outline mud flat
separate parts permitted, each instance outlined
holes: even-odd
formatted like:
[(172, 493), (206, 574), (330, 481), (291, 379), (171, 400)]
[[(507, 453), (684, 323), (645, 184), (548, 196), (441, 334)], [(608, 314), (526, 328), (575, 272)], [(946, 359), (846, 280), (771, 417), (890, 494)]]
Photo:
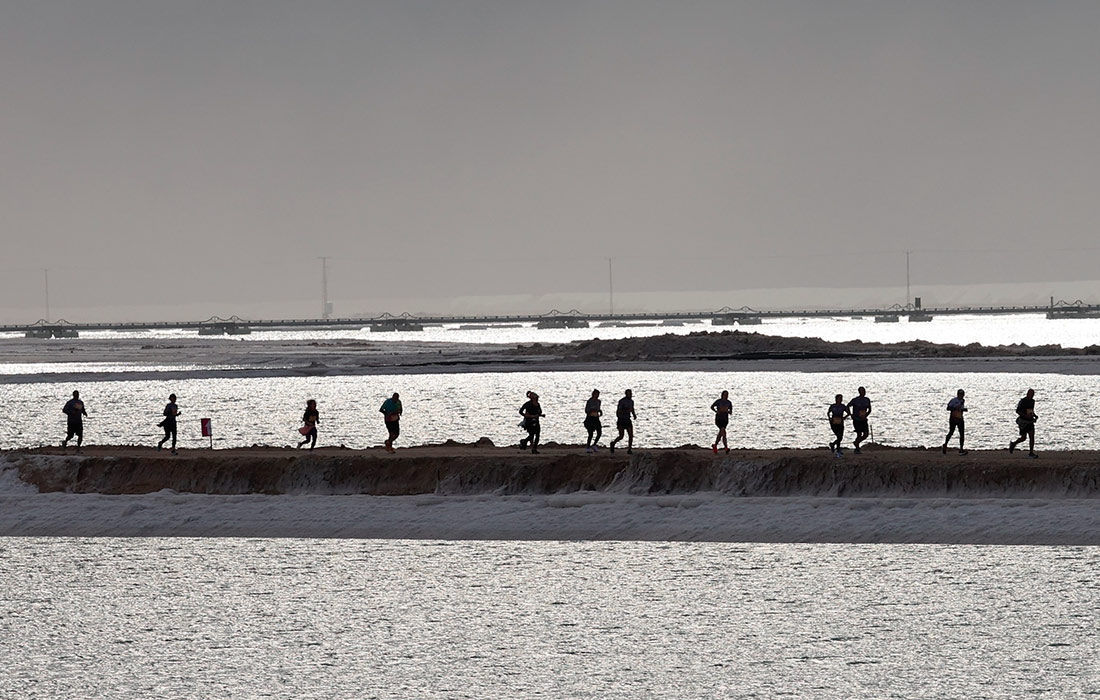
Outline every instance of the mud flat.
[(183, 451), (176, 457), (139, 447), (97, 447), (77, 456), (52, 449), (9, 452), (0, 456), (0, 536), (204, 536), (471, 539), (559, 539), (896, 543), (1100, 544), (1100, 452), (1043, 453), (1038, 461), (1002, 452), (972, 452), (966, 456), (921, 450), (874, 448), (837, 460), (824, 450), (735, 451), (728, 456), (693, 447), (588, 456), (577, 447), (549, 447), (539, 456), (481, 444), (410, 448), (391, 456), (380, 450), (323, 449), (311, 454), (279, 449)]

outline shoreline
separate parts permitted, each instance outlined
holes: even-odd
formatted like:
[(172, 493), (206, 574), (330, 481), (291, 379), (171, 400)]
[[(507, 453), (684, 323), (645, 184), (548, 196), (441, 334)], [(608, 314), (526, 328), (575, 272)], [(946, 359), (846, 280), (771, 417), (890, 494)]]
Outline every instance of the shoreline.
[(965, 456), (940, 451), (870, 446), (861, 454), (834, 459), (827, 450), (734, 450), (729, 456), (691, 447), (587, 455), (578, 447), (548, 447), (540, 456), (481, 444), (402, 448), (392, 456), (380, 449), (319, 448), (314, 454), (275, 448), (181, 451), (178, 458), (143, 447), (89, 447), (79, 456), (52, 448), (0, 452), (0, 536), (151, 537), (294, 537), (474, 540), (645, 540), (654, 541), (1100, 545), (1100, 451), (1044, 452), (1037, 461), (999, 451), (974, 451)]
[(1024, 451), (972, 450), (966, 455), (932, 449), (866, 445), (859, 456), (847, 450), (841, 459), (825, 448), (734, 449), (727, 454), (691, 444), (674, 448), (637, 448), (631, 455), (621, 446), (614, 455), (605, 449), (587, 455), (582, 445), (543, 444), (538, 455), (498, 446), (485, 438), (475, 443), (403, 447), (391, 454), (381, 447), (361, 449), (322, 447), (313, 451), (282, 447), (183, 449), (176, 455), (147, 446), (87, 446), (78, 454), (73, 448), (45, 447), (0, 451), (0, 471), (41, 493), (96, 493), (108, 495), (134, 495), (165, 491), (214, 495), (368, 495), (372, 496), (518, 494), (548, 495), (587, 492), (627, 494), (637, 496), (718, 493), (736, 497), (1009, 498), (1100, 498), (1100, 451), (1078, 450), (1043, 452), (1039, 459), (1029, 459)]
[[(315, 341), (177, 339), (173, 340), (91, 339), (74, 342), (0, 339), (0, 384), (174, 380), (227, 378), (312, 377), (539, 372), (695, 371), (700, 372), (865, 372), (1045, 373), (1082, 376), (1100, 375), (1100, 347), (1066, 348), (1059, 346), (994, 346), (935, 344), (922, 341), (888, 344), (765, 335), (756, 332), (720, 331), (552, 344), (497, 344), (430, 341), (391, 341), (345, 340)], [(21, 365), (16, 373), (3, 373), (4, 366)]]
[(52, 372), (29, 374), (0, 374), (0, 385), (19, 384), (131, 381), (175, 381), (196, 379), (245, 378), (374, 376), (546, 372), (645, 372), (650, 371), (731, 372), (869, 373), (878, 372), (948, 373), (1002, 373), (1057, 374), (1071, 376), (1100, 376), (1100, 358), (1066, 356), (1059, 357), (882, 358), (874, 357), (801, 359), (706, 360), (675, 360), (576, 362), (523, 357), (510, 362), (486, 361), (402, 364), (372, 366), (310, 365), (271, 368), (211, 367), (183, 370), (144, 370), (113, 372)]

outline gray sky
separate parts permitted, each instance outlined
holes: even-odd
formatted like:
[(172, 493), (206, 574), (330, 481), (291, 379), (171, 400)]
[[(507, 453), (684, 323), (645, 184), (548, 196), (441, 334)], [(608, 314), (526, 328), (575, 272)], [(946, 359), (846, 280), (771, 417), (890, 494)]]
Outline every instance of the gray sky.
[(113, 306), (297, 301), (319, 296), (319, 255), (331, 255), (334, 300), (605, 291), (607, 256), (616, 256), (617, 287), (626, 292), (897, 285), (904, 275), (904, 250), (913, 249), (914, 278), (929, 285), (1098, 279), (1100, 200), (1100, 2), (813, 0), (647, 2), (643, 0), (374, 2), (7, 0), (0, 5), (0, 198), (4, 244), (0, 267), (0, 305), (40, 316), (42, 268), (49, 267), (55, 306)]

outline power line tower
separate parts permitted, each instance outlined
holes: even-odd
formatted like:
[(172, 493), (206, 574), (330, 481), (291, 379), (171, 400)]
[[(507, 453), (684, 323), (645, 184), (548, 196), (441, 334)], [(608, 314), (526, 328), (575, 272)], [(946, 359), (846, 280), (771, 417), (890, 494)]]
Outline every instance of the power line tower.
[(321, 318), (325, 320), (330, 318), (332, 310), (332, 305), (329, 301), (328, 292), (328, 264), (329, 256), (323, 256), (319, 257), (322, 263), (322, 309)]
[(609, 315), (614, 315), (614, 295), (613, 272), (613, 258), (609, 257), (607, 258), (608, 264), (609, 298)]
[(50, 309), (49, 286), (49, 269), (44, 269), (44, 285), (45, 307), (45, 320), (49, 321), (51, 313)]

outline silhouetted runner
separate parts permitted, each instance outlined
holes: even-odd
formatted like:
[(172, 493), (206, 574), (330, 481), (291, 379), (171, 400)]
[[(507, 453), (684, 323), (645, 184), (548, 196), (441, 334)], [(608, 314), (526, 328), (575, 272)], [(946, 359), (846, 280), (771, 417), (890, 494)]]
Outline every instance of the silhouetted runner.
[(727, 428), (733, 405), (729, 398), (729, 391), (722, 391), (721, 397), (711, 405), (711, 410), (715, 413), (714, 418), (718, 431), (715, 441), (712, 445), (712, 450), (716, 455), (718, 452), (718, 443), (721, 442), (725, 450), (726, 455), (730, 453), (727, 440)]
[(180, 413), (176, 402), (177, 398), (175, 394), (170, 394), (168, 403), (165, 407), (163, 412), (164, 420), (158, 425), (164, 429), (164, 436), (158, 444), (156, 449), (160, 452), (165, 442), (171, 439), (171, 452), (173, 455), (177, 454), (176, 446), (177, 442), (177, 417)]
[(73, 391), (72, 398), (64, 406), (62, 411), (67, 417), (67, 432), (66, 437), (63, 441), (61, 447), (66, 448), (69, 441), (75, 436), (77, 440), (76, 447), (76, 451), (80, 453), (83, 437), (83, 417), (88, 416), (84, 402), (79, 398), (79, 391)]
[(625, 433), (628, 437), (628, 443), (627, 454), (632, 453), (632, 445), (634, 436), (632, 420), (636, 420), (636, 414), (632, 397), (632, 391), (629, 389), (625, 391), (624, 397), (619, 400), (616, 411), (616, 426), (618, 430), (618, 436), (609, 443), (609, 451), (613, 454), (617, 443), (623, 439)]
[(835, 403), (827, 408), (827, 416), (833, 432), (836, 437), (835, 441), (829, 443), (829, 447), (835, 454), (838, 458), (842, 456), (842, 441), (844, 434), (845, 424), (845, 420), (850, 414), (841, 394), (835, 395)]
[(532, 454), (538, 454), (538, 445), (541, 433), (540, 418), (544, 416), (540, 405), (538, 394), (532, 391), (527, 393), (528, 401), (521, 407), (519, 412), (523, 417), (523, 428), (528, 432), (528, 437), (520, 440), (520, 449), (525, 451), (529, 442)]
[(858, 390), (858, 396), (854, 398), (847, 404), (852, 420), (853, 429), (856, 434), (853, 444), (854, 448), (853, 454), (861, 454), (860, 445), (869, 435), (869, 424), (868, 417), (871, 411), (871, 401), (866, 395), (866, 389), (861, 386)]
[(396, 391), (390, 398), (384, 401), (379, 410), (383, 414), (385, 423), (388, 433), (388, 437), (385, 443), (386, 450), (391, 453), (395, 452), (393, 444), (400, 435), (400, 418), (403, 412), (403, 408), (399, 398), (399, 394)]
[(586, 452), (591, 453), (597, 451), (597, 444), (602, 434), (602, 424), (601, 419), (602, 413), (600, 395), (599, 390), (593, 390), (590, 398), (586, 401), (585, 408), (585, 413), (584, 426), (587, 432)]
[(307, 402), (302, 418), (303, 426), (298, 430), (305, 438), (297, 444), (298, 449), (309, 443), (311, 452), (315, 447), (318, 434), (317, 426), (319, 422), (319, 413), (316, 407), (316, 401), (310, 398)]
[(965, 455), (969, 452), (964, 449), (965, 429), (965, 424), (964, 413), (969, 410), (965, 405), (965, 390), (959, 389), (955, 398), (952, 398), (947, 405), (947, 410), (949, 413), (949, 431), (946, 437), (941, 450), (943, 454), (947, 453), (948, 444), (953, 434), (958, 430), (959, 438), (959, 454)]
[(1017, 414), (1016, 422), (1019, 430), (1020, 437), (1009, 444), (1009, 452), (1013, 453), (1016, 447), (1026, 439), (1029, 441), (1029, 458), (1038, 458), (1034, 451), (1035, 429), (1035, 423), (1038, 418), (1034, 411), (1034, 389), (1028, 389), (1024, 398), (1020, 399), (1015, 410)]

